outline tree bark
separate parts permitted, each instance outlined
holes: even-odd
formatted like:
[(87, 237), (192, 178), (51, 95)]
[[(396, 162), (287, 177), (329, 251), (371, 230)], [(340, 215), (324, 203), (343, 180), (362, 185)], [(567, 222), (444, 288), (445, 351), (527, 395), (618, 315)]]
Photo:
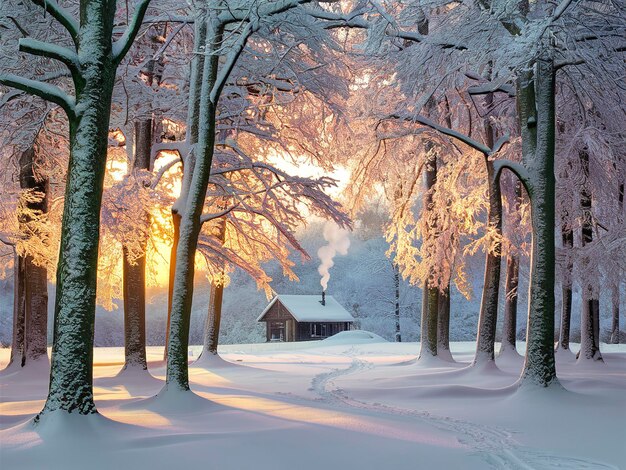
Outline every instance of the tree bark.
[(14, 282), (13, 320), (12, 341), (10, 359), (7, 368), (12, 367), (22, 367), (24, 358), (25, 344), (25, 294), (24, 271), (24, 259), (15, 253), (14, 258)]
[[(495, 361), (495, 345), (499, 298), (499, 292), (501, 272), (501, 247), (502, 225), (502, 205), (500, 184), (496, 177), (493, 162), (485, 154), (485, 162), (487, 174), (489, 207), (488, 205), (487, 223), (488, 229), (493, 232), (496, 238), (488, 249), (485, 264), (484, 284), (482, 294), (478, 325), (476, 351), (472, 365), (480, 365)], [(496, 131), (488, 115), (484, 121), (484, 125), (487, 147), (493, 148), (496, 137)], [(493, 93), (486, 94), (485, 102), (487, 106), (491, 106), (493, 102)]]
[(503, 330), (500, 350), (499, 355), (505, 354), (509, 352), (517, 353), (516, 347), (517, 321), (517, 301), (518, 293), (517, 293), (519, 277), (519, 260), (518, 256), (510, 254), (507, 258), (507, 268), (505, 284), (505, 305), (503, 323)]
[[(517, 325), (518, 292), (519, 278), (519, 255), (514, 252), (509, 252), (507, 256), (507, 264), (505, 284), (505, 305), (503, 319), (503, 327), (501, 345), (499, 356), (503, 355), (509, 352), (517, 353), (516, 347)], [(522, 190), (521, 183), (517, 180), (515, 187), (514, 219), (511, 225), (514, 230), (519, 230), (520, 219), (519, 214), (522, 196)]]
[(437, 342), (438, 314), (439, 298), (439, 290), (435, 287), (431, 287), (425, 281), (423, 291), (421, 325), (420, 353), (419, 356), (420, 359), (427, 357), (435, 357), (438, 355)]
[(620, 340), (619, 336), (620, 334), (619, 325), (620, 303), (619, 281), (616, 281), (612, 287), (611, 292), (612, 314), (612, 322), (610, 342), (612, 344), (619, 344)]
[(81, 1), (78, 43), (81, 60), (81, 74), (85, 83), (76, 89), (76, 109), (80, 113), (70, 119), (70, 151), (61, 234), (60, 253), (57, 270), (54, 332), (49, 393), (44, 408), (36, 420), (44, 414), (58, 410), (88, 414), (96, 412), (93, 396), (93, 351), (100, 214), (107, 150), (111, 99), (117, 65), (113, 57), (111, 41), (116, 2), (88, 1)]
[(171, 387), (183, 391), (189, 390), (188, 369), (187, 359), (188, 355), (189, 329), (194, 286), (193, 282), (195, 269), (194, 262), (196, 247), (201, 228), (201, 216), (207, 189), (214, 150), (215, 137), (216, 99), (211, 99), (211, 92), (217, 80), (219, 54), (217, 52), (222, 43), (223, 26), (209, 20), (205, 50), (214, 52), (204, 60), (200, 96), (198, 141), (195, 152), (197, 152), (194, 167), (186, 169), (193, 173), (184, 210), (181, 214), (180, 233), (176, 254), (176, 261), (170, 323), (170, 334), (167, 347), (166, 391)]
[[(164, 359), (167, 359), (173, 298), (178, 245), (180, 236), (181, 213), (184, 209), (184, 205), (187, 199), (195, 162), (195, 155), (192, 150), (185, 157), (183, 161), (183, 179), (179, 198), (172, 208), (173, 240), (170, 254), (168, 292), (168, 303), (165, 338)], [(201, 89), (205, 58), (204, 54), (195, 54), (192, 60), (190, 69), (189, 100), (187, 140), (190, 148), (198, 143), (200, 120), (200, 107)], [(194, 24), (194, 50), (200, 50), (205, 47), (207, 34), (206, 12), (200, 11)]]
[[(559, 340), (557, 349), (565, 350), (569, 350), (572, 303), (572, 279), (571, 279), (573, 267), (572, 262), (568, 261), (562, 281), (562, 306), (560, 327)], [(573, 231), (569, 225), (569, 221), (563, 221), (561, 230), (562, 238), (563, 248), (571, 252), (574, 242), (574, 236)]]
[[(612, 307), (612, 322), (610, 342), (613, 344), (620, 344), (619, 316), (620, 314), (620, 280), (619, 278), (614, 281), (612, 288), (612, 295), (611, 299)], [(620, 183), (618, 190), (618, 220), (623, 220), (624, 214), (624, 199), (625, 187), (624, 183)]]
[(210, 289), (209, 307), (205, 326), (203, 350), (199, 359), (203, 357), (207, 357), (211, 355), (217, 355), (217, 350), (219, 342), (219, 337), (221, 318), (223, 295), (224, 288), (222, 284), (216, 285), (212, 283)]
[[(141, 243), (143, 250), (143, 255), (131, 261), (127, 248), (123, 247), (124, 330), (125, 337), (125, 362), (123, 371), (129, 368), (137, 368), (147, 371), (145, 317), (146, 265), (147, 234), (140, 233)], [(135, 123), (135, 153), (131, 171), (151, 169), (152, 129), (153, 123), (152, 119), (146, 119)], [(145, 213), (145, 227), (149, 225), (149, 215)]]
[[(583, 287), (582, 292), (581, 340), (581, 346), (578, 355), (579, 360), (594, 360), (603, 361), (599, 345), (599, 293), (597, 287), (593, 281), (589, 278)], [(580, 161), (585, 181), (581, 190), (582, 230), (582, 246), (584, 247), (593, 241), (592, 195), (588, 187), (589, 169), (589, 156), (588, 151), (584, 150), (579, 153)], [(592, 259), (587, 261), (591, 263)]]
[(448, 285), (443, 292), (439, 292), (438, 307), (438, 320), (437, 337), (438, 341), (437, 348), (437, 355), (445, 360), (454, 361), (450, 351), (449, 336), (450, 314), (450, 287)]
[[(519, 116), (522, 132), (523, 164), (528, 174), (526, 179), (522, 180), (529, 194), (531, 201), (531, 217), (533, 232), (531, 259), (531, 275), (529, 293), (529, 304), (526, 357), (520, 383), (547, 387), (558, 382), (556, 375), (554, 355), (554, 309), (555, 255), (554, 231), (555, 217), (555, 184), (554, 169), (555, 147), (555, 73), (553, 59), (540, 56), (535, 65), (535, 80), (524, 72), (518, 82), (518, 92)], [(534, 91), (535, 81), (537, 90), (536, 99)]]
[[(429, 279), (424, 283), (423, 292), (422, 311), (421, 320), (420, 359), (427, 356), (437, 357), (437, 337), (438, 319), (439, 291), (438, 287), (433, 287), (429, 285)], [(427, 217), (427, 213), (432, 210), (432, 192), (437, 180), (437, 156), (433, 154), (427, 163), (425, 176), (426, 184), (426, 192), (424, 198), (423, 214), (422, 217)], [(434, 234), (426, 235), (424, 236), (433, 236)], [(431, 152), (428, 148), (426, 152)]]
[[(489, 248), (486, 259), (485, 267), (484, 284), (479, 317), (476, 352), (473, 365), (480, 365), (495, 360), (495, 344), (501, 268), (501, 243), (498, 237)], [(500, 237), (502, 226), (502, 207), (500, 187), (496, 180), (492, 161), (486, 160), (489, 185), (489, 197), (488, 226)]]
[(123, 287), (125, 355), (125, 361), (122, 371), (129, 369), (147, 370), (145, 320), (145, 255), (130, 262), (128, 251), (124, 246), (123, 251)]
[(170, 324), (172, 307), (176, 262), (176, 256), (180, 234), (180, 225), (181, 215), (176, 211), (172, 211), (173, 239), (172, 246), (170, 252), (168, 287), (168, 301), (166, 325), (165, 335), (164, 360), (167, 359), (167, 354), (170, 332)]
[[(37, 265), (31, 255), (21, 256), (16, 254), (15, 258), (14, 281), (14, 325), (13, 342), (9, 366), (16, 365), (23, 367), (41, 358), (47, 362), (47, 310), (48, 306), (47, 275), (47, 270), (45, 266)], [(25, 203), (26, 209), (44, 215), (48, 209), (48, 193), (49, 186), (47, 178), (42, 175), (37, 174), (35, 148), (31, 147), (22, 153), (19, 160), (19, 178), (20, 188), (24, 191), (32, 192), (41, 199)], [(33, 228), (27, 225), (33, 221), (33, 217), (29, 214), (19, 214), (19, 223), (21, 232), (30, 237), (37, 236)]]
[(48, 289), (47, 270), (45, 266), (39, 266), (34, 263), (32, 257), (28, 256), (24, 259), (25, 285), (25, 300), (26, 314), (25, 337), (25, 355), (22, 361), (22, 366), (26, 366), (30, 362), (42, 359), (48, 362), (47, 349)]
[[(217, 350), (219, 342), (219, 338), (223, 299), (224, 285), (223, 281), (217, 284), (212, 282), (210, 288), (210, 293), (209, 306), (205, 326), (203, 350), (201, 356), (217, 355)], [(220, 226), (219, 233), (217, 237), (221, 244), (225, 242), (226, 228), (226, 219), (222, 218), (219, 222)], [(224, 274), (223, 269), (221, 274)]]
[(394, 276), (395, 300), (394, 308), (395, 330), (395, 342), (401, 342), (400, 314), (400, 277), (399, 266), (395, 263), (393, 264)]
[[(32, 256), (26, 256), (23, 261), (25, 308), (25, 356), (22, 362), (23, 367), (29, 362), (43, 358), (48, 362), (47, 351), (48, 288), (47, 269), (44, 265), (37, 265), (34, 261)], [(48, 213), (48, 201), (49, 185), (48, 178), (36, 173), (35, 149), (31, 148), (22, 154), (20, 161), (20, 185), (22, 189), (30, 190), (36, 192), (42, 198), (37, 202), (28, 203), (28, 209), (44, 214)], [(39, 236), (36, 232), (29, 236)], [(32, 220), (23, 220), (27, 223)]]

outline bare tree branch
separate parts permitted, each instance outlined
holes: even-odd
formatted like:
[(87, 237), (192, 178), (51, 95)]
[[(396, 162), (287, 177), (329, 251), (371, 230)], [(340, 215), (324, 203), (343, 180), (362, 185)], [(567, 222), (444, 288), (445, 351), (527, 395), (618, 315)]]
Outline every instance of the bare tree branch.
[(241, 204), (237, 203), (220, 212), (216, 213), (213, 213), (203, 214), (200, 219), (200, 223), (203, 224), (209, 221), (222, 217), (226, 215), (235, 209)]
[(136, 5), (133, 16), (123, 36), (113, 44), (113, 60), (117, 65), (123, 59), (133, 43), (143, 22), (144, 17), (151, 0), (140, 0), (140, 2)]
[(34, 80), (27, 79), (13, 74), (0, 74), (0, 84), (12, 87), (59, 105), (67, 114), (70, 120), (76, 119), (75, 105), (75, 99), (56, 86)]

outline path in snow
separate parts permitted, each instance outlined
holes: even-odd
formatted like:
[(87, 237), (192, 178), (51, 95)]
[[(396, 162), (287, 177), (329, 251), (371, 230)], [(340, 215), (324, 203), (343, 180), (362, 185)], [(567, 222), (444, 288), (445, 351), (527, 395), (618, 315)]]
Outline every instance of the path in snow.
[(345, 354), (353, 358), (349, 367), (318, 374), (312, 378), (310, 390), (314, 392), (325, 402), (331, 405), (343, 405), (378, 414), (414, 417), (441, 430), (455, 434), (460, 443), (471, 449), (489, 465), (496, 469), (525, 470), (621, 470), (617, 467), (589, 459), (573, 458), (544, 451), (524, 447), (513, 439), (512, 432), (495, 427), (482, 425), (449, 417), (434, 415), (428, 412), (389, 406), (378, 403), (370, 403), (358, 400), (349, 396), (340, 388), (336, 388), (335, 379), (374, 368), (374, 364), (356, 357), (356, 350), (353, 346)]

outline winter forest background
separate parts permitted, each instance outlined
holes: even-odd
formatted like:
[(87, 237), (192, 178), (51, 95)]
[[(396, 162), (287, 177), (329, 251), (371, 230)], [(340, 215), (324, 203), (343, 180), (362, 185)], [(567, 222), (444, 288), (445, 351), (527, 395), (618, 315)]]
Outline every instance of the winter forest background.
[[(395, 332), (393, 267), (386, 253), (389, 247), (380, 230), (384, 214), (373, 204), (371, 210), (364, 214), (357, 227), (350, 237), (351, 243), (348, 255), (335, 257), (328, 291), (358, 320), (357, 327), (375, 333), (393, 342)], [(229, 344), (265, 342), (265, 326), (255, 320), (268, 303), (265, 293), (256, 289), (255, 283), (246, 273), (238, 270), (233, 273), (230, 285), (225, 289), (223, 309), (223, 327), (220, 331), (220, 344)], [(484, 271), (484, 258), (478, 253), (470, 258), (468, 269), (472, 283), (472, 296), (469, 300), (456, 290), (452, 290), (450, 340), (455, 341), (470, 341), (475, 339)], [(267, 269), (269, 275), (275, 280), (270, 285), (279, 294), (316, 294), (320, 292), (317, 256), (307, 262), (295, 255), (296, 266), (294, 270), (301, 281), (295, 282), (282, 278), (280, 267), (270, 263)], [(96, 316), (95, 346), (124, 346), (122, 301), (116, 298), (110, 311), (99, 305)], [(421, 297), (421, 289), (403, 280), (401, 286), (401, 328), (403, 341), (419, 341)], [(147, 305), (147, 345), (163, 345), (166, 318), (167, 294), (165, 287), (153, 287), (148, 290)], [(209, 297), (208, 282), (201, 272), (196, 279), (198, 296), (194, 299), (190, 344), (202, 344), (203, 326), (207, 316)], [(313, 254), (327, 242), (322, 238), (323, 221), (313, 220), (309, 225), (299, 230), (299, 237), (305, 249)], [(1, 323), (0, 340), (4, 346), (10, 345), (12, 328), (12, 311), (10, 302), (3, 302), (0, 306)], [(609, 341), (611, 320), (610, 297), (601, 298), (602, 341)], [(528, 286), (528, 258), (524, 257), (521, 266), (519, 308), (523, 313), (527, 307), (525, 294)], [(572, 319), (571, 341), (580, 342), (580, 318), (575, 314)], [(12, 299), (11, 278), (0, 281), (0, 292), (5, 299)], [(526, 318), (522, 314), (517, 319), (518, 340), (525, 339)], [(581, 307), (580, 287), (574, 286), (573, 311), (579, 311)], [(556, 290), (557, 312), (561, 309), (560, 291)], [(52, 305), (49, 305), (49, 333), (52, 328)], [(499, 341), (502, 317), (497, 328)]]
[[(0, 1), (0, 346), (0, 455), (12, 468), (173, 467), (188, 457), (191, 466), (206, 465), (207, 450), (216, 468), (275, 468), (274, 460), (260, 461), (261, 451), (317, 470), (320, 447), (334, 458), (329, 468), (415, 468), (416, 461), (434, 468), (531, 468), (614, 469), (625, 460), (626, 382), (623, 328), (626, 268), (626, 2), (619, 0), (4, 0)], [(351, 316), (307, 297), (312, 314), (301, 318), (277, 304), (268, 314), (268, 343), (256, 318), (275, 294), (320, 294), (324, 288), (355, 317), (357, 331), (345, 331)], [(590, 438), (579, 423), (595, 423)]]

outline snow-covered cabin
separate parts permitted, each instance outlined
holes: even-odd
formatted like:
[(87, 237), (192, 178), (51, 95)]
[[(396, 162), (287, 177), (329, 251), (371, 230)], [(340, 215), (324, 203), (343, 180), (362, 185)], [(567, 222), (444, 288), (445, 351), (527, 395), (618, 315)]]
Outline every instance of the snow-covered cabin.
[(331, 296), (309, 295), (276, 295), (259, 316), (257, 321), (266, 323), (267, 341), (305, 341), (323, 339), (343, 331), (350, 330), (352, 324), (355, 320), (349, 312)]

